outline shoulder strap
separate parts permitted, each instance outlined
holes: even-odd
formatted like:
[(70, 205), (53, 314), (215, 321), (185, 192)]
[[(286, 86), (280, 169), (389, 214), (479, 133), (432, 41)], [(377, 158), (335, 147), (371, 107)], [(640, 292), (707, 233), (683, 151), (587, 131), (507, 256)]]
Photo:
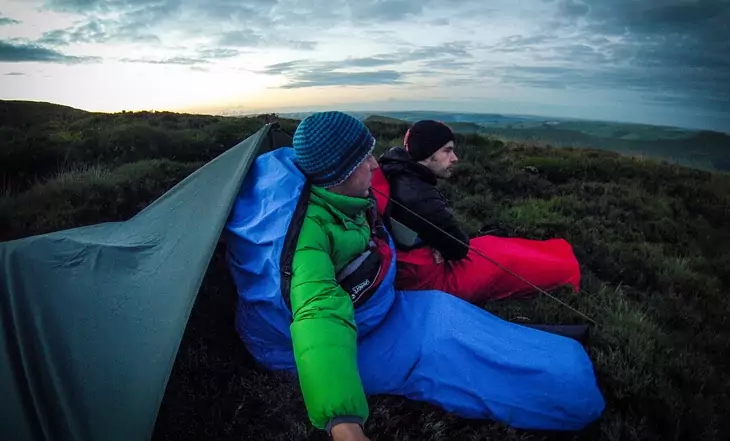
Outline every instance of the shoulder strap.
[(293, 259), (301, 229), (307, 211), (307, 207), (310, 199), (311, 183), (307, 179), (303, 187), (293, 215), (285, 237), (280, 259), (281, 282), (280, 286), (283, 298), (287, 306), (291, 310), (291, 301), (290, 297), (291, 293), (292, 265)]

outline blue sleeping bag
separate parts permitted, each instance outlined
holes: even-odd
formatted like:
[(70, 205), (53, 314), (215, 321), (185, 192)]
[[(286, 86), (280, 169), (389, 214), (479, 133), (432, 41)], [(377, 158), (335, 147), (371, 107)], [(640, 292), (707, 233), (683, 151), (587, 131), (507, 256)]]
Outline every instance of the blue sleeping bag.
[[(550, 430), (579, 430), (600, 417), (604, 408), (604, 400), (598, 387), (591, 361), (581, 345), (572, 339), (511, 323), (469, 303), (440, 291), (399, 291), (394, 288), (395, 260), (389, 273), (376, 293), (355, 311), (358, 330), (358, 356), (359, 370), (366, 394), (393, 394), (436, 405), (465, 418), (496, 420), (516, 428)], [(293, 148), (281, 148), (259, 156), (247, 174), (224, 231), (228, 264), (238, 290), (236, 328), (244, 344), (256, 360), (269, 369), (296, 373), (290, 332), (291, 314), (282, 294), (290, 275), (288, 266), (308, 197), (308, 183), (293, 162)]]

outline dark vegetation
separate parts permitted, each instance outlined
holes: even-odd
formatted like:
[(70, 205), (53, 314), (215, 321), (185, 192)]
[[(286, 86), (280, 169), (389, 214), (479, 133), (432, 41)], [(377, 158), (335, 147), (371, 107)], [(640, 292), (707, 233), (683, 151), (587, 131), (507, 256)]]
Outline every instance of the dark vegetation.
[[(544, 148), (486, 138), (473, 134), (459, 134), (457, 142), (461, 165), (453, 180), (442, 187), (472, 236), (487, 223), (507, 235), (541, 239), (561, 236), (572, 242), (584, 272), (581, 295), (559, 292), (554, 295), (598, 321), (587, 346), (607, 400), (607, 410), (600, 422), (578, 434), (547, 434), (513, 430), (491, 422), (461, 420), (435, 408), (395, 397), (370, 397), (372, 416), (366, 431), (373, 440), (499, 439), (504, 440), (722, 440), (730, 431), (730, 177), (600, 150)], [(266, 118), (233, 118), (165, 113), (92, 114), (43, 104), (0, 102), (0, 179), (4, 189), (0, 197), (0, 240), (9, 240), (50, 231), (129, 218), (196, 169), (260, 128)], [(327, 439), (309, 425), (297, 385), (255, 366), (233, 331), (233, 309), (236, 293), (218, 252), (209, 267), (181, 345), (155, 428), (154, 440), (252, 440)], [(578, 323), (585, 320), (543, 295), (528, 299), (490, 303), (484, 307), (506, 319), (516, 321)], [(391, 121), (367, 122), (379, 141), (377, 154), (401, 141), (407, 126)], [(297, 121), (282, 120), (282, 127), (293, 134)]]

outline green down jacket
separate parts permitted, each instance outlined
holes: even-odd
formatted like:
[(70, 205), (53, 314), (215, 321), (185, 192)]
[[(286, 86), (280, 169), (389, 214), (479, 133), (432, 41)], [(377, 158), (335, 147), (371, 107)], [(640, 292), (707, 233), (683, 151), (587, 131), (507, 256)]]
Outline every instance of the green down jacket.
[(372, 203), (370, 199), (348, 197), (330, 192), (320, 187), (312, 186), (311, 196), (292, 262), (291, 303), (293, 322), (290, 328), (300, 385), (310, 420), (315, 427), (325, 429), (328, 425), (342, 421), (364, 423), (370, 414), (358, 369), (357, 354), (357, 330), (354, 318), (354, 307), (349, 294), (336, 283), (336, 273), (367, 248), (371, 231), (365, 214)]

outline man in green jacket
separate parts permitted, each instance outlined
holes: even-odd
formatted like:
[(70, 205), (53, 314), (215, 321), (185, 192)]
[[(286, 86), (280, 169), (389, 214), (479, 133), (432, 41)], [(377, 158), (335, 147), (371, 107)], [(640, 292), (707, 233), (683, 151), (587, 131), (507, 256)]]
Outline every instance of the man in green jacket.
[[(366, 440), (363, 427), (369, 416), (366, 395), (393, 394), (433, 404), (462, 417), (495, 419), (515, 427), (542, 430), (579, 430), (600, 417), (605, 403), (598, 387), (590, 359), (582, 346), (574, 340), (509, 323), (469, 303), (440, 291), (396, 291), (394, 246), (377, 214), (374, 197), (369, 196), (372, 173), (378, 165), (372, 155), (375, 139), (360, 121), (339, 112), (322, 112), (302, 120), (293, 138), (294, 162), (312, 186), (289, 269), (284, 273), (292, 278), (283, 292), (284, 302), (259, 298), (252, 291), (250, 308), (262, 307), (273, 329), (265, 329), (266, 321), (253, 324), (243, 332), (263, 361), (272, 356), (277, 365), (295, 366), (310, 421), (316, 427), (328, 430), (335, 441)], [(282, 330), (278, 326), (285, 313), (292, 345), (281, 349)], [(261, 210), (273, 213), (272, 203)], [(279, 310), (288, 302), (291, 311)], [(270, 315), (276, 309), (283, 316)], [(291, 348), (292, 354), (279, 358)]]
[(329, 430), (334, 440), (366, 440), (362, 427), (368, 416), (368, 405), (358, 370), (357, 349), (357, 330), (353, 311), (358, 300), (377, 289), (376, 279), (365, 277), (348, 292), (338, 280), (346, 266), (371, 249), (371, 224), (367, 214), (374, 207), (369, 192), (372, 171), (378, 165), (371, 153), (376, 142), (365, 125), (356, 119), (338, 111), (314, 114), (300, 123), (293, 140), (297, 165), (312, 183), (310, 200), (300, 232), (292, 263), (291, 304), (293, 319), (291, 330), (295, 357), (302, 393), (312, 424), (316, 427)]

